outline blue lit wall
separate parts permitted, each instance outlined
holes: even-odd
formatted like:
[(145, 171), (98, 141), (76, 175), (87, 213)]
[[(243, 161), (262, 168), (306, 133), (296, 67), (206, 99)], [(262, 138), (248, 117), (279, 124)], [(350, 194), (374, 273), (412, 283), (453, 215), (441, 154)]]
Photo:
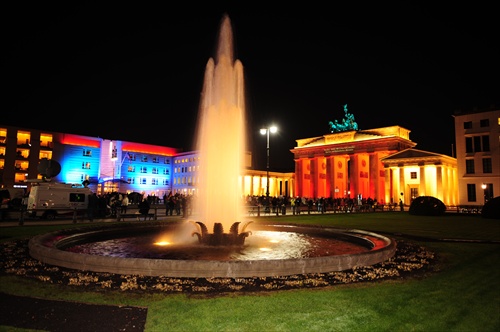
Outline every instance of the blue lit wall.
[[(54, 179), (58, 182), (81, 184), (83, 180), (87, 176), (91, 178), (97, 179), (99, 175), (100, 157), (100, 148), (85, 147), (70, 145), (62, 145), (54, 159), (60, 163), (61, 167), (61, 173)], [(85, 168), (88, 164), (91, 168)], [(86, 152), (90, 150), (90, 155)]]

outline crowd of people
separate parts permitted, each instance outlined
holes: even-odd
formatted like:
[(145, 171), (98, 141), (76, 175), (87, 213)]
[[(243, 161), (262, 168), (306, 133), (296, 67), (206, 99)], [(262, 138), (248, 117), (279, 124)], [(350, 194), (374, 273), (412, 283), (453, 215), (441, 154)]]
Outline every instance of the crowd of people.
[[(377, 202), (377, 199), (367, 198), (338, 198), (326, 197), (312, 198), (296, 196), (297, 197), (278, 196), (268, 197), (264, 195), (260, 196), (253, 196), (249, 195), (244, 198), (243, 205), (254, 207), (259, 207), (262, 214), (287, 214), (287, 211), (293, 215), (298, 215), (302, 213), (350, 212), (366, 212), (380, 210), (384, 210), (384, 206), (389, 210), (396, 210), (399, 205), (401, 212), (405, 209), (401, 201), (397, 203), (385, 204)], [(165, 216), (178, 216), (187, 217), (193, 213), (191, 205), (192, 196), (178, 193), (174, 194), (165, 194), (161, 199), (156, 196), (150, 196), (136, 195), (139, 193), (123, 194), (114, 192), (101, 195), (92, 194), (89, 200), (89, 218), (117, 217), (118, 213), (123, 214), (128, 212), (128, 208), (132, 204), (136, 205), (139, 213), (144, 215), (148, 214), (152, 204), (161, 204), (165, 206)]]
[[(294, 216), (304, 212), (309, 213), (313, 212), (320, 213), (326, 213), (327, 211), (340, 212), (349, 212), (370, 211), (383, 210), (385, 206), (390, 210), (395, 210), (398, 205), (397, 203), (386, 204), (377, 202), (377, 199), (367, 198), (343, 198), (321, 197), (317, 198), (299, 197), (289, 197), (283, 196), (275, 197), (257, 196), (247, 196), (245, 204), (252, 206), (259, 206), (263, 208), (263, 213), (278, 214), (285, 214), (288, 209)], [(402, 201), (400, 201), (399, 208), (403, 211)]]

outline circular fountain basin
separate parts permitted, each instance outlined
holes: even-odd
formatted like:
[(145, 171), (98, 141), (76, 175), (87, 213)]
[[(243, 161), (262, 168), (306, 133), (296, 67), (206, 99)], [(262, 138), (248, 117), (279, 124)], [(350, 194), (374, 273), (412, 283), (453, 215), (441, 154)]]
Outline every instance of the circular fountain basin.
[[(90, 227), (59, 231), (37, 236), (29, 241), (30, 256), (47, 264), (86, 271), (103, 272), (149, 276), (188, 277), (201, 277), (205, 278), (218, 277), (270, 277), (316, 273), (323, 273), (347, 270), (357, 266), (368, 266), (385, 261), (394, 256), (396, 249), (396, 240), (374, 233), (361, 230), (308, 226), (273, 224), (252, 224), (249, 228), (252, 233), (243, 246), (217, 247), (197, 244), (191, 237), (186, 223), (167, 223), (156, 222), (141, 224), (115, 225), (104, 227)], [(263, 244), (266, 239), (276, 238), (280, 238), (279, 243)], [(162, 246), (169, 239), (182, 239), (181, 243), (171, 243)]]

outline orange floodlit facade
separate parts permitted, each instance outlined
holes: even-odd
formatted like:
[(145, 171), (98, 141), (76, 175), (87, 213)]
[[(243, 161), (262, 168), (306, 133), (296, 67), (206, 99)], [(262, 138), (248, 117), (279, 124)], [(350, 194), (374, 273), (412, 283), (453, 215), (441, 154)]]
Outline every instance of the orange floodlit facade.
[[(338, 132), (316, 137), (296, 140), (298, 146), (290, 151), (294, 154), (295, 166), (295, 191), (298, 196), (316, 198), (323, 197), (364, 199), (369, 198), (375, 199), (382, 204), (397, 203), (400, 199), (406, 204), (410, 204), (412, 199), (418, 196), (427, 195), (435, 196), (448, 205), (457, 204), (456, 171), (456, 159), (423, 151), (415, 153), (416, 144), (409, 139), (410, 131), (400, 126), (387, 127), (367, 130), (353, 130)], [(406, 157), (397, 158), (397, 153), (412, 151), (413, 158)], [(443, 182), (450, 189), (443, 191)]]

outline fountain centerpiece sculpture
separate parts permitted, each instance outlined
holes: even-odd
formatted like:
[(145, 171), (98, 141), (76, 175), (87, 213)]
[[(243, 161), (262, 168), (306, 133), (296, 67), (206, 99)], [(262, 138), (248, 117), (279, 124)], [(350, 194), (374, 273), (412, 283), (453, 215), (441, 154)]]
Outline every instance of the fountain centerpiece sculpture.
[[(238, 233), (238, 228), (243, 216), (243, 200), (240, 194), (241, 190), (240, 179), (244, 166), (244, 160), (246, 145), (245, 122), (246, 118), (244, 76), (242, 62), (234, 59), (233, 38), (231, 22), (228, 16), (224, 15), (221, 23), (215, 57), (209, 59), (206, 68), (200, 102), (196, 138), (196, 147), (199, 157), (198, 181), (195, 185), (197, 189), (193, 199), (193, 207), (198, 220), (195, 224), (199, 226), (199, 231), (192, 233), (197, 235), (202, 243), (215, 245), (230, 244), (241, 244), (249, 232)], [(213, 225), (214, 233), (210, 234), (207, 230)], [(224, 229), (230, 228), (230, 232), (224, 235)], [(248, 222), (244, 225), (245, 229)]]

